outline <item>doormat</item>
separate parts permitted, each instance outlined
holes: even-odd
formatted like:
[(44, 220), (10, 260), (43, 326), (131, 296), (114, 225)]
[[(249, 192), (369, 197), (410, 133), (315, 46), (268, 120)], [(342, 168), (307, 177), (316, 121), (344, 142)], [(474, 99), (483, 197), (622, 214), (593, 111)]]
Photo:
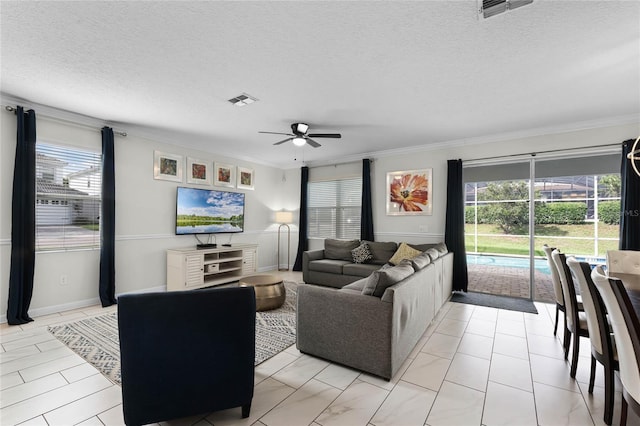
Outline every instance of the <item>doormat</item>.
[(539, 314), (533, 302), (527, 299), (504, 296), (500, 296), (476, 292), (454, 292), (451, 298), (452, 302), (490, 307), (501, 309), (517, 311), (535, 314)]

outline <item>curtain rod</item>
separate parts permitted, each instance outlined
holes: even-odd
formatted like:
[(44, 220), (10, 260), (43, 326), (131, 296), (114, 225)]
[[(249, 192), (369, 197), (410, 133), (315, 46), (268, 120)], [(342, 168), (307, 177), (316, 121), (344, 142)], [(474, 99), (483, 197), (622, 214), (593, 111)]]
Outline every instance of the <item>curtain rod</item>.
[[(101, 130), (92, 125), (80, 123), (74, 121), (52, 116), (46, 114), (38, 113), (37, 116), (43, 117), (48, 119), (62, 123), (69, 124), (93, 130)], [(9, 112), (17, 113), (17, 107), (12, 106), (8, 105), (4, 108)], [(113, 133), (123, 137), (127, 137), (127, 133), (123, 131), (115, 131), (115, 129)]]
[(506, 158), (527, 156), (528, 155), (534, 157), (540, 154), (554, 153), (561, 152), (568, 152), (579, 149), (581, 150), (585, 149), (610, 147), (621, 146), (621, 143), (615, 143), (613, 144), (598, 145), (592, 146), (588, 146), (576, 148), (570, 148), (551, 150), (533, 152), (516, 154), (505, 155), (499, 156), (479, 158), (462, 160), (464, 164), (464, 162), (468, 162), (489, 160), (493, 160)]

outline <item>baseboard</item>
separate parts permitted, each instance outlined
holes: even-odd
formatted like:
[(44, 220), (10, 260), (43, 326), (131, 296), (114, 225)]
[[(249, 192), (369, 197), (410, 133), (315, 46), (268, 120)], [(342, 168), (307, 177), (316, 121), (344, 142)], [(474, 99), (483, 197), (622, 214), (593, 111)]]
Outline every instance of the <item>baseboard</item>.
[[(66, 311), (88, 307), (100, 304), (100, 300), (97, 296), (96, 298), (88, 299), (62, 304), (33, 309), (29, 310), (29, 315), (34, 318), (57, 313), (61, 313)], [(116, 293), (116, 297), (125, 294), (145, 293), (152, 292), (161, 292), (166, 291), (166, 286), (158, 286), (155, 287), (132, 291), (128, 292)], [(0, 316), (0, 323), (7, 323), (6, 313)]]

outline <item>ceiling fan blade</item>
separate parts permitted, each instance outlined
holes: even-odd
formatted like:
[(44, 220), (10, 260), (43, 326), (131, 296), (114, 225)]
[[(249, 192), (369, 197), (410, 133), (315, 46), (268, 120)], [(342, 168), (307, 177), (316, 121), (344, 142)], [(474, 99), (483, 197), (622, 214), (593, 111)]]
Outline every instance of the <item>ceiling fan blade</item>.
[(295, 136), (292, 134), (288, 133), (274, 132), (264, 131), (260, 131), (257, 133), (268, 134), (284, 135), (289, 136)]
[(341, 138), (341, 134), (337, 133), (327, 133), (329, 134), (313, 133), (315, 134), (311, 134), (307, 135), (310, 137), (323, 138)]
[(288, 138), (283, 140), (282, 140), (273, 144), (274, 145), (279, 145), (290, 141), (294, 138)]
[(306, 143), (315, 148), (317, 148), (321, 146), (322, 145), (313, 140), (307, 137), (306, 139), (305, 137)]

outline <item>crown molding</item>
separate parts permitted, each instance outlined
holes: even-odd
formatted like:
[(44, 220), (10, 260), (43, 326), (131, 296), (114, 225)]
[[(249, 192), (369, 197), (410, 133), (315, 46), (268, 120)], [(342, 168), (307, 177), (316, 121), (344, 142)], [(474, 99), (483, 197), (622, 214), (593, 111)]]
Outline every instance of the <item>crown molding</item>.
[(452, 140), (435, 142), (417, 146), (370, 152), (356, 155), (340, 157), (338, 161), (325, 160), (307, 163), (308, 166), (315, 167), (356, 161), (366, 158), (379, 158), (427, 152), (447, 148), (451, 148), (505, 141), (540, 136), (565, 133), (630, 124), (638, 124), (640, 132), (640, 115), (636, 114), (610, 117), (593, 120), (569, 123), (561, 125), (533, 128), (520, 131), (509, 132)]

